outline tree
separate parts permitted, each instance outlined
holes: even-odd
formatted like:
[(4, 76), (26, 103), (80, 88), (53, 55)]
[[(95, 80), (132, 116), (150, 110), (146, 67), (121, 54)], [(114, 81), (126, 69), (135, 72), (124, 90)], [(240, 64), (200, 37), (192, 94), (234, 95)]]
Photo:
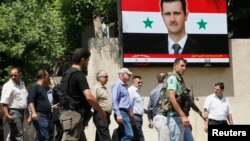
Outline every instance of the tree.
[(103, 22), (110, 24), (111, 23), (115, 24), (117, 27), (117, 1), (115, 0), (61, 0), (61, 10), (66, 22), (66, 24), (67, 32), (66, 30), (67, 38), (71, 47), (80, 47), (81, 45), (81, 33), (86, 27), (89, 23), (93, 23), (93, 19), (94, 19), (99, 16), (103, 18)]
[(0, 76), (0, 85), (7, 81), (9, 69), (13, 66), (19, 66), (22, 70), (23, 78), (27, 84), (33, 81), (36, 75), (37, 69), (46, 68), (50, 71), (60, 72), (62, 66), (69, 64), (72, 50), (78, 47), (81, 47), (81, 36), (82, 30), (84, 30), (87, 24), (92, 22), (95, 17), (102, 16), (105, 23), (117, 23), (116, 0), (0, 0)]
[(64, 53), (67, 47), (65, 32), (65, 26), (64, 22), (61, 17), (61, 14), (59, 10), (57, 10), (56, 3), (51, 3), (46, 1), (28, 0), (18, 0), (12, 1), (2, 2), (0, 6), (0, 56), (1, 54), (0, 61), (1, 77), (0, 84), (4, 82), (8, 78), (8, 74), (10, 67), (14, 66), (18, 66), (22, 69), (23, 79), (28, 82), (31, 82), (34, 77), (38, 69), (44, 68), (51, 69), (57, 61)]

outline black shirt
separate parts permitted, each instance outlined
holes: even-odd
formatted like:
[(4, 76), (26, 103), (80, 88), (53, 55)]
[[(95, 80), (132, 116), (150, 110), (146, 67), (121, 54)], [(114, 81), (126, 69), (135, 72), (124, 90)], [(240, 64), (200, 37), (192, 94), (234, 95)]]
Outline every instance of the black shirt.
[[(80, 110), (82, 110), (82, 114), (90, 112), (91, 108), (91, 106), (86, 99), (83, 93), (84, 90), (89, 89), (89, 86), (86, 77), (84, 73), (80, 71), (78, 71), (73, 74), (72, 75), (69, 81), (68, 88), (68, 95), (73, 98), (73, 99), (76, 103), (76, 108)], [(76, 68), (71, 67), (65, 72), (71, 72), (77, 70)], [(64, 79), (63, 77), (62, 79)]]
[(28, 104), (31, 103), (33, 103), (37, 112), (39, 112), (50, 113), (51, 111), (51, 106), (49, 102), (47, 94), (47, 90), (43, 87), (40, 85), (36, 83), (32, 84), (29, 90), (28, 99)]

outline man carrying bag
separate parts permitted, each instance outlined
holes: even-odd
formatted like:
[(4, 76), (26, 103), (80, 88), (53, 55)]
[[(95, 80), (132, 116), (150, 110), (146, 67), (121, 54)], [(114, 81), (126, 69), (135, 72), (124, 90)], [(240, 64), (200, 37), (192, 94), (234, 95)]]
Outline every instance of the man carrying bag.
[(62, 101), (63, 110), (60, 117), (60, 121), (64, 130), (63, 133), (62, 141), (70, 140), (73, 141), (87, 141), (84, 131), (83, 122), (86, 126), (86, 121), (89, 120), (89, 116), (91, 115), (91, 107), (92, 107), (99, 112), (99, 118), (102, 120), (106, 118), (106, 114), (100, 106), (94, 97), (91, 93), (89, 87), (85, 74), (83, 72), (85, 68), (87, 68), (88, 63), (90, 55), (89, 49), (78, 48), (73, 52), (72, 61), (73, 65), (64, 74), (61, 81), (61, 84), (67, 84), (61, 87), (63, 94), (60, 98), (64, 100)]

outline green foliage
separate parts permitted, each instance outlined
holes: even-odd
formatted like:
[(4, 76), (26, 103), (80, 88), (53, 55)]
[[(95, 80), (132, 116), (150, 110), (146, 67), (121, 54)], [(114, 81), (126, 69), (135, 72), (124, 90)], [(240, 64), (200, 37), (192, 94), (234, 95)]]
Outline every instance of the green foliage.
[(81, 33), (89, 23), (92, 23), (95, 16), (100, 16), (104, 17), (104, 22), (107, 23), (117, 22), (116, 5), (116, 0), (57, 0), (60, 1), (62, 14), (63, 14), (66, 24), (67, 31), (66, 31), (68, 42), (70, 45), (70, 49), (81, 46)]
[[(36, 72), (41, 68), (45, 68), (51, 71), (53, 70), (55, 65), (59, 62), (66, 62), (68, 65), (71, 56), (70, 52), (76, 48), (81, 46), (81, 36), (82, 32), (85, 28), (85, 26), (92, 22), (95, 16), (99, 16), (103, 17), (105, 23), (117, 23), (116, 4), (116, 0), (0, 0), (0, 85), (7, 81), (10, 68), (14, 66), (17, 66), (21, 68), (23, 78), (26, 84), (28, 84), (35, 81)], [(65, 65), (63, 65), (66, 69)]]
[[(24, 78), (26, 81), (30, 82), (36, 75), (37, 70), (43, 68), (51, 69), (59, 58), (63, 55), (67, 47), (65, 34), (65, 28), (63, 20), (62, 20), (60, 11), (54, 9), (51, 4), (47, 2), (41, 3), (35, 0), (18, 0), (11, 2), (1, 3), (0, 10), (0, 48), (1, 60), (2, 77), (9, 73), (4, 69), (13, 66), (19, 66), (22, 70)], [(6, 78), (1, 78), (0, 83), (4, 82)]]

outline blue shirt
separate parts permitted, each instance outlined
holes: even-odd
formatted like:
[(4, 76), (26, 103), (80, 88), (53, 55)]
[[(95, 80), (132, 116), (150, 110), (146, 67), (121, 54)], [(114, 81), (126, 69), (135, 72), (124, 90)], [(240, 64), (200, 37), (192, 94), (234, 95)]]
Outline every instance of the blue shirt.
[(162, 115), (162, 113), (160, 105), (160, 99), (161, 97), (160, 92), (163, 87), (163, 85), (161, 84), (159, 84), (151, 91), (148, 105), (148, 118), (149, 120), (153, 120), (153, 117), (156, 115)]
[(124, 83), (120, 80), (118, 81), (114, 84), (112, 86), (112, 105), (114, 112), (117, 116), (121, 116), (120, 111), (121, 107), (123, 109), (127, 109), (129, 112), (131, 109), (131, 107), (129, 95), (127, 87), (127, 84)]

